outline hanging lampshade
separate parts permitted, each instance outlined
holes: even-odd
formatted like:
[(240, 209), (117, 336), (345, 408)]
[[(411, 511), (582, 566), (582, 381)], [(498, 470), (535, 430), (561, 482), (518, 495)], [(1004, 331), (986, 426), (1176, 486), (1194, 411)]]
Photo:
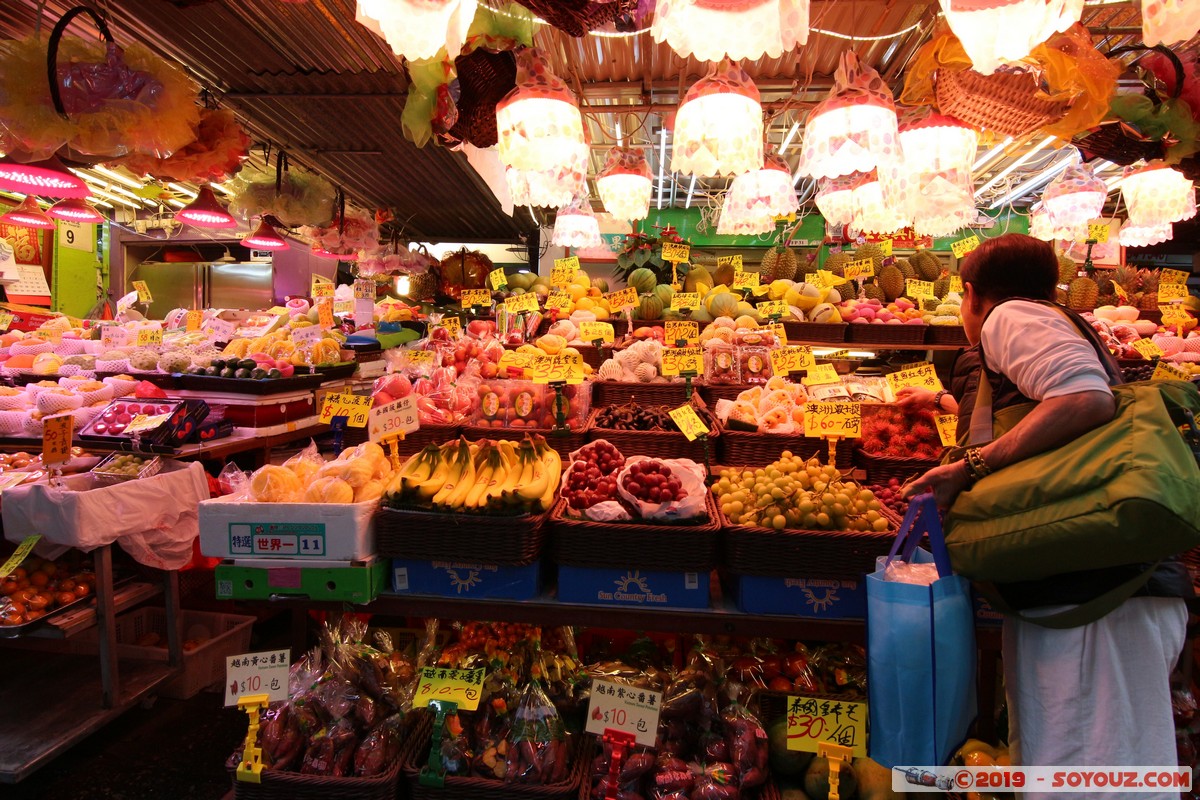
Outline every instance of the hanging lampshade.
[(673, 50), (684, 58), (691, 56), (703, 61), (718, 61), (723, 58), (757, 60), (763, 57), (778, 58), (783, 54), (807, 43), (809, 32), (809, 0), (657, 0), (651, 32), (652, 37), (660, 43), (666, 41)]
[(1166, 242), (1173, 238), (1173, 226), (1167, 222), (1161, 225), (1149, 226), (1139, 226), (1128, 224), (1122, 226), (1118, 234), (1118, 243), (1125, 247), (1142, 247)]
[(1029, 235), (1045, 241), (1085, 241), (1088, 237), (1088, 224), (1089, 220), (1072, 224), (1066, 224), (1062, 223), (1046, 210), (1042, 203), (1038, 202), (1031, 206), (1030, 227)]
[(265, 218), (260, 221), (259, 225), (255, 231), (241, 240), (241, 244), (248, 248), (266, 250), (285, 250), (290, 248), (288, 243)]
[(887, 178), (883, 178), (877, 173), (873, 173), (854, 190), (854, 200), (855, 214), (850, 226), (859, 232), (883, 234), (893, 233), (911, 225), (912, 219), (894, 181)]
[(864, 173), (853, 173), (851, 174), (822, 180), (815, 197), (817, 207), (828, 224), (839, 226), (853, 223), (855, 209), (854, 200), (854, 189), (870, 177)]
[(615, 218), (631, 221), (647, 218), (653, 186), (653, 177), (643, 151), (619, 146), (610, 150), (604, 166), (596, 178), (596, 186), (606, 211)]
[(0, 189), (25, 194), (59, 198), (86, 198), (90, 192), (83, 180), (68, 171), (56, 155), (47, 160), (25, 164), (16, 162), (9, 157), (0, 158)]
[(1052, 223), (1046, 213), (1040, 208), (1040, 204), (1031, 209), (1029, 224), (1029, 236), (1045, 241), (1052, 241), (1056, 238), (1052, 229)]
[(50, 206), (46, 213), (50, 217), (67, 221), (83, 223), (98, 224), (105, 221), (103, 216), (93, 207), (84, 200), (76, 198), (65, 198)]
[(23, 227), (42, 229), (53, 229), (55, 225), (54, 221), (44, 212), (40, 208), (34, 196), (27, 196), (19, 205), (11, 209), (0, 217), (0, 223)]
[[(1085, 0), (940, 0), (948, 24), (970, 58), (975, 71), (989, 76), (1007, 62), (1019, 61), (1029, 55), (1033, 48), (1057, 32), (1063, 31), (1080, 20)], [(1190, 0), (1178, 0), (1184, 4)]]
[(798, 211), (799, 204), (791, 173), (785, 161), (775, 153), (769, 153), (765, 156), (763, 168), (742, 174), (735, 178), (726, 194), (718, 227), (718, 233), (734, 233), (731, 227), (746, 221), (757, 229), (753, 232), (760, 232), (763, 217), (769, 224), (768, 230), (773, 230), (775, 217), (788, 215)]
[(1141, 11), (1144, 43), (1151, 47), (1160, 44), (1172, 45), (1190, 40), (1200, 29), (1200, 5), (1193, 0), (1141, 0)]
[(867, 172), (899, 161), (900, 152), (894, 99), (882, 79), (875, 70), (861, 62), (852, 50), (843, 53), (830, 94), (810, 114), (804, 136), (798, 172), (813, 178), (831, 178), (856, 172)]
[(359, 251), (347, 248), (337, 248), (330, 250), (317, 244), (313, 246), (311, 254), (317, 257), (334, 260), (353, 262), (359, 261)]
[(551, 72), (544, 54), (534, 48), (524, 48), (517, 51), (517, 86), (497, 104), (498, 156), (505, 166), (516, 170), (547, 171), (560, 165), (577, 163), (582, 151), (585, 160), (587, 154), (581, 116), (575, 97), (562, 81)]
[(721, 235), (757, 235), (771, 232), (776, 228), (776, 221), (772, 215), (761, 212), (753, 213), (744, 207), (734, 204), (731, 191), (726, 193), (718, 222), (717, 233)]
[(1042, 197), (1042, 205), (1057, 227), (1077, 228), (1100, 216), (1108, 193), (1108, 188), (1105, 182), (1094, 176), (1089, 166), (1076, 161), (1047, 186)]
[(357, 21), (380, 36), (389, 44), (396, 55), (412, 60), (434, 58), (443, 47), (452, 60), (459, 55), (469, 27), (474, 19), (477, 5), (476, 0), (358, 0), (356, 17)]
[(1131, 224), (1141, 227), (1151, 227), (1186, 220), (1196, 215), (1196, 206), (1194, 184), (1181, 173), (1162, 162), (1156, 161), (1138, 169), (1127, 168), (1121, 188)]
[(542, 171), (507, 169), (505, 174), (507, 186), (514, 205), (556, 208), (569, 204), (574, 197), (586, 191), (586, 158), (579, 158), (573, 163)]
[(558, 210), (551, 242), (555, 245), (579, 249), (601, 247), (604, 243), (599, 230), (599, 224), (586, 197), (581, 196), (575, 198), (567, 205)]
[(211, 187), (207, 184), (200, 187), (197, 197), (189, 204), (176, 212), (175, 218), (190, 225), (205, 228), (232, 228), (237, 226), (237, 221), (221, 204), (217, 199)]
[(898, 178), (902, 183), (901, 191), (905, 194), (913, 220), (913, 227), (918, 235), (939, 237), (948, 236), (972, 222), (976, 214), (971, 173), (978, 146), (978, 133), (958, 120), (935, 113), (922, 113), (904, 119), (898, 128), (903, 158)]
[(708, 74), (689, 89), (676, 114), (671, 170), (686, 175), (709, 176), (735, 176), (760, 168), (763, 163), (763, 122), (759, 91), (750, 76), (737, 64), (726, 59), (709, 67)]

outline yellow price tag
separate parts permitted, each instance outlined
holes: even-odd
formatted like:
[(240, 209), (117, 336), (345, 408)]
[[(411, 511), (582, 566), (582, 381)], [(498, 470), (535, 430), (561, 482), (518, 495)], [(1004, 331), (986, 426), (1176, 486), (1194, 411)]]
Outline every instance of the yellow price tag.
[(700, 308), (701, 301), (699, 293), (695, 292), (677, 292), (672, 296), (670, 308), (674, 310), (694, 310)]
[(953, 414), (935, 415), (935, 422), (938, 432), (940, 440), (943, 446), (951, 447), (957, 444), (958, 415)]
[(702, 375), (704, 371), (703, 356), (702, 348), (697, 346), (690, 346), (681, 348), (669, 347), (663, 349), (662, 358), (662, 375), (667, 376), (678, 376), (685, 372), (694, 372), (696, 376)]
[(1110, 231), (1110, 227), (1109, 223), (1089, 223), (1087, 236), (1088, 240), (1094, 240), (1096, 243), (1103, 244), (1108, 242)]
[(506, 298), (504, 302), (507, 310), (510, 314), (515, 314), (525, 312), (535, 312), (539, 310), (538, 296), (534, 293), (525, 293), (523, 294)]
[(964, 289), (961, 276), (957, 275), (951, 275), (949, 279), (950, 281), (950, 287), (949, 291), (961, 295), (964, 293)]
[(770, 324), (769, 328), (776, 337), (780, 345), (787, 345), (788, 341), (786, 330), (784, 324), (780, 322)]
[(463, 308), (490, 307), (492, 301), (490, 292), (486, 289), (465, 289), (461, 292), (460, 299), (460, 303)]
[(802, 383), (807, 386), (837, 383), (841, 382), (841, 378), (833, 364), (820, 364), (812, 366), (808, 369), (807, 374)]
[(433, 351), (425, 350), (412, 350), (407, 352), (407, 362), (410, 367), (429, 365), (434, 365), (435, 354)]
[(161, 329), (142, 329), (137, 332), (136, 346), (142, 346), (161, 345), (163, 333)]
[(1175, 284), (1186, 285), (1192, 273), (1180, 270), (1168, 269), (1162, 269), (1160, 273), (1160, 284)]
[(15, 318), (15, 316), (8, 312), (0, 312), (0, 331), (7, 331), (11, 325)]
[(335, 286), (333, 282), (323, 276), (316, 274), (312, 274), (310, 282), (310, 295), (315, 300), (326, 298), (331, 298), (334, 296)]
[(689, 344), (699, 344), (699, 326), (697, 322), (691, 321), (667, 320), (665, 324), (664, 339), (668, 344), (673, 345), (680, 341), (685, 341)]
[(1191, 381), (1192, 377), (1191, 373), (1168, 362), (1159, 361), (1151, 377), (1151, 380), (1174, 380)]
[(816, 286), (820, 287), (818, 282), (820, 279), (818, 273), (805, 273), (804, 282)]
[(686, 243), (663, 242), (662, 245), (662, 251), (661, 256), (664, 261), (669, 262), (680, 263), (689, 261), (690, 257), (690, 245)]
[(772, 373), (783, 378), (792, 372), (812, 369), (815, 363), (810, 346), (783, 346), (771, 349), (771, 357)]
[(323, 403), (318, 421), (323, 424), (328, 424), (336, 416), (346, 416), (348, 427), (366, 427), (368, 415), (373, 403), (371, 396), (362, 396), (351, 394), (326, 395)]
[(456, 703), (460, 711), (473, 711), (477, 709), (483, 692), (482, 687), (486, 669), (480, 668), (472, 670), (435, 667), (423, 667), (415, 692), (413, 706), (418, 707), (427, 707), (432, 700), (448, 701)]
[(554, 269), (558, 270), (569, 271), (569, 275), (573, 277), (576, 272), (580, 269), (580, 262), (578, 256), (570, 256), (570, 257), (555, 259), (554, 264)]
[(894, 396), (902, 389), (908, 387), (913, 387), (927, 389), (934, 392), (941, 391), (943, 386), (932, 364), (925, 362), (921, 362), (891, 373), (885, 376)]
[(907, 279), (905, 293), (910, 299), (929, 298), (935, 298), (934, 286), (934, 282), (914, 279)]
[(951, 248), (955, 257), (960, 259), (979, 247), (980, 243), (979, 239), (977, 235), (973, 235), (964, 239), (952, 243)]
[(1139, 339), (1131, 343), (1131, 347), (1145, 358), (1149, 360), (1155, 358), (1159, 358), (1164, 354), (1161, 348), (1154, 342), (1150, 339)]
[(1188, 324), (1192, 319), (1188, 312), (1177, 306), (1160, 306), (1160, 310), (1162, 314), (1162, 324), (1166, 327), (1175, 327)]
[(1110, 281), (1113, 288), (1114, 292), (1123, 303), (1128, 302), (1129, 298), (1127, 292), (1115, 281)]
[(1190, 295), (1187, 286), (1183, 284), (1160, 284), (1158, 294), (1159, 303), (1167, 303), (1185, 300)]
[(881, 240), (878, 244), (885, 258), (893, 255), (893, 240), (889, 238)]
[(685, 404), (669, 412), (679, 429), (690, 442), (703, 435), (707, 435), (710, 431), (690, 404)]
[(584, 379), (584, 374), (582, 358), (579, 354), (561, 354), (555, 355), (531, 356), (525, 367), (526, 373), (526, 378), (538, 384), (546, 384), (563, 381), (569, 384), (581, 384)]
[(25, 559), (32, 551), (36, 545), (42, 538), (42, 534), (33, 534), (23, 539), (13, 553), (0, 567), (0, 578), (4, 578), (11, 574)]
[(615, 313), (638, 304), (638, 297), (637, 290), (631, 287), (604, 295), (608, 302), (610, 312)]
[(576, 269), (568, 267), (563, 267), (555, 266), (552, 271), (551, 276), (551, 285), (555, 287), (566, 287), (570, 285), (576, 273)]
[(445, 315), (437, 325), (448, 330), (452, 338), (459, 338), (462, 334), (462, 324), (460, 318), (454, 315)]
[(42, 456), (44, 465), (64, 464), (69, 461), (71, 452), (71, 445), (74, 426), (74, 416), (68, 413), (44, 418)]
[(132, 281), (132, 285), (137, 293), (139, 303), (140, 302), (147, 303), (151, 303), (153, 300), (151, 293), (145, 281), (139, 281)]
[(501, 291), (507, 289), (507, 280), (504, 268), (498, 268), (489, 273), (488, 278), (489, 283), (494, 290)]
[(590, 321), (585, 321), (580, 324), (580, 337), (583, 341), (591, 343), (598, 341), (611, 344), (614, 340), (614, 330), (611, 324), (606, 322)]
[(185, 329), (189, 332), (199, 330), (203, 319), (203, 312), (198, 310), (192, 310), (187, 312), (185, 320)]
[(840, 360), (849, 359), (850, 355), (850, 351), (847, 349), (832, 351), (819, 357), (824, 359), (833, 360)]
[(868, 705), (864, 703), (790, 695), (787, 700), (787, 750), (816, 753), (820, 747), (832, 744), (849, 748), (855, 757), (866, 757)]
[(569, 307), (572, 301), (569, 295), (562, 291), (553, 291), (546, 297), (545, 306), (546, 310), (553, 309), (564, 309)]
[(328, 330), (333, 328), (335, 324), (334, 313), (334, 305), (331, 300), (326, 299), (319, 302), (317, 305), (319, 320), (319, 326), (323, 329)]
[(46, 330), (42, 329), (31, 332), (32, 337), (57, 344), (62, 342), (62, 331), (58, 330)]
[(789, 310), (786, 302), (782, 300), (776, 301), (767, 301), (756, 304), (756, 308), (759, 314), (764, 317), (781, 317), (789, 315)]
[(718, 256), (717, 263), (718, 268), (725, 266), (731, 266), (736, 274), (743, 271), (743, 258), (741, 254), (727, 256)]
[(845, 278), (848, 280), (859, 280), (865, 278), (872, 277), (876, 275), (873, 259), (868, 258), (859, 260), (853, 262), (845, 268)]
[(752, 289), (760, 286), (760, 274), (757, 272), (746, 272), (735, 273), (733, 289)]
[(861, 438), (861, 404), (854, 402), (810, 402), (805, 405), (805, 436), (821, 438)]

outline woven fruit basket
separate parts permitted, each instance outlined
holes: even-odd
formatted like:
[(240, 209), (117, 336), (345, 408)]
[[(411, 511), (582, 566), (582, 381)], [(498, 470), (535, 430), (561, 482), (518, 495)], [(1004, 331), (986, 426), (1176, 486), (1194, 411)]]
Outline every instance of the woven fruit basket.
[(897, 325), (853, 324), (847, 326), (846, 341), (869, 346), (894, 347), (909, 345), (919, 345), (924, 344), (929, 326), (901, 324)]
[(781, 434), (753, 431), (745, 431), (725, 428), (718, 442), (718, 461), (723, 465), (734, 467), (763, 467), (780, 459), (782, 452), (786, 450), (805, 459), (814, 457), (827, 458), (828, 447), (822, 439), (805, 437), (801, 434)]
[(969, 343), (963, 327), (958, 325), (930, 325), (927, 330), (926, 343), (932, 345), (940, 345), (944, 346), (951, 345), (963, 347), (968, 347)]
[(262, 771), (260, 784), (236, 780), (236, 771), (243, 753), (240, 747), (225, 764), (233, 785), (232, 797), (236, 800), (396, 800), (400, 787), (402, 772), (402, 762), (398, 758), (383, 775), (371, 777), (330, 777), (302, 774), (297, 772), (272, 770), (267, 768)]
[(720, 400), (735, 400), (740, 393), (752, 387), (745, 384), (703, 384), (697, 387), (700, 395), (708, 405), (713, 406)]
[(592, 401), (593, 407), (630, 402), (632, 400), (643, 405), (666, 405), (674, 407), (686, 402), (686, 386), (684, 382), (672, 383), (630, 383), (598, 380), (593, 382), (592, 391)]
[(941, 113), (962, 120), (973, 128), (990, 130), (1004, 136), (1022, 139), (1043, 127), (1063, 118), (1068, 111), (1069, 103), (1039, 97), (1041, 87), (1037, 76), (1032, 72), (998, 72), (986, 76), (969, 69), (959, 71), (940, 69), (934, 75), (936, 102)]
[(893, 477), (904, 483), (913, 478), (918, 477), (939, 464), (939, 460), (914, 458), (894, 458), (871, 455), (860, 449), (855, 449), (853, 457), (854, 466), (865, 471), (867, 482), (871, 484), (887, 484)]
[(805, 342), (838, 343), (846, 341), (847, 331), (850, 326), (845, 323), (817, 323), (793, 321), (783, 321), (784, 328), (790, 343)]
[(707, 446), (701, 438), (689, 442), (683, 433), (678, 431), (638, 431), (597, 428), (594, 419), (601, 409), (597, 409), (592, 412), (587, 425), (587, 441), (607, 440), (626, 455), (643, 455), (655, 458), (667, 459), (686, 458), (701, 464), (708, 462), (715, 463), (721, 430), (720, 424), (710, 416), (705, 420), (710, 429)]
[(559, 501), (550, 517), (552, 549), (557, 564), (585, 568), (634, 568), (648, 570), (708, 572), (720, 563), (721, 522), (710, 492), (705, 499), (706, 516), (673, 524), (642, 521), (598, 522), (574, 516), (565, 499)]
[(380, 556), (413, 560), (454, 560), (513, 566), (525, 566), (537, 560), (541, 554), (544, 538), (547, 513), (527, 514), (504, 517), (493, 514), (447, 513), (413, 509), (382, 508), (376, 515), (376, 531), (377, 549)]

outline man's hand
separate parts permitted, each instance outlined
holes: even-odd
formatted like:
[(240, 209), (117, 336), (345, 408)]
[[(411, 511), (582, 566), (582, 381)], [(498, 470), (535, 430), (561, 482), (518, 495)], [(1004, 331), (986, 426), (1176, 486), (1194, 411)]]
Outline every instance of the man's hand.
[[(924, 388), (909, 386), (901, 389), (896, 394), (896, 404), (907, 410), (920, 410), (933, 406), (934, 392)], [(940, 408), (934, 410), (940, 412)]]
[(970, 483), (965, 462), (960, 461), (951, 464), (938, 466), (912, 480), (903, 487), (903, 496), (908, 499), (927, 492), (933, 494), (939, 508), (944, 509), (950, 508), (959, 494), (967, 488)]

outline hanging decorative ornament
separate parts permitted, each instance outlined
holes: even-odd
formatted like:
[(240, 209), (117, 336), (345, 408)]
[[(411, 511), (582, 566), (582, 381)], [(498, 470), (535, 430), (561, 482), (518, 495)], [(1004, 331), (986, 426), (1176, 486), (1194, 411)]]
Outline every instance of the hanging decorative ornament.
[(55, 222), (44, 212), (40, 208), (34, 196), (27, 196), (20, 204), (0, 216), (0, 223), (16, 226), (47, 230), (55, 228)]
[[(765, 156), (763, 168), (736, 176), (726, 194), (718, 227), (718, 233), (752, 232), (748, 230), (732, 230), (748, 223), (755, 228), (754, 233), (773, 231), (775, 224), (775, 217), (788, 215), (797, 212), (799, 205), (790, 169), (784, 160), (776, 153), (770, 152)], [(765, 218), (768, 228), (761, 229)]]
[(972, 69), (988, 76), (1005, 63), (1019, 61), (1029, 55), (1032, 50), (1055, 33), (1064, 31), (1080, 20), (1085, 0), (940, 0), (948, 24), (963, 46), (972, 63)]
[(551, 242), (555, 245), (579, 249), (601, 247), (604, 243), (600, 235), (599, 224), (586, 196), (579, 196), (558, 210)]
[(1190, 40), (1200, 29), (1200, 4), (1192, 0), (1141, 0), (1141, 9), (1144, 44), (1151, 47), (1161, 44), (1172, 45)]
[(1089, 165), (1076, 161), (1046, 187), (1042, 197), (1042, 205), (1057, 227), (1077, 228), (1100, 216), (1108, 193), (1108, 188), (1104, 182), (1094, 176)]
[(1168, 223), (1154, 226), (1139, 226), (1127, 224), (1122, 226), (1118, 234), (1118, 243), (1124, 247), (1142, 247), (1166, 242), (1173, 238), (1173, 226)]
[(897, 163), (900, 158), (897, 117), (892, 93), (877, 72), (860, 61), (854, 51), (843, 52), (830, 94), (810, 114), (805, 131), (798, 172), (813, 178), (832, 178), (857, 172), (869, 172), (877, 168)]
[(899, 137), (903, 154), (903, 160), (897, 180), (901, 183), (897, 190), (904, 194), (913, 217), (913, 225), (918, 235), (939, 237), (948, 236), (973, 222), (976, 214), (971, 173), (977, 150), (978, 133), (958, 120), (935, 113), (928, 113), (905, 119), (900, 126)]
[(778, 58), (783, 54), (807, 43), (809, 32), (809, 0), (657, 0), (650, 34), (658, 42), (666, 42), (678, 55), (706, 61), (718, 61), (723, 58), (757, 60), (763, 57)]
[(469, 27), (474, 19), (477, 5), (476, 0), (358, 0), (356, 18), (358, 22), (384, 39), (396, 55), (411, 60), (434, 58), (443, 47), (452, 60), (460, 53)]
[(1151, 227), (1186, 220), (1195, 216), (1197, 211), (1194, 184), (1180, 172), (1157, 160), (1138, 169), (1126, 168), (1121, 190), (1128, 209), (1129, 223), (1139, 227)]
[(763, 120), (758, 89), (746, 71), (727, 58), (718, 63), (711, 65), (706, 76), (695, 83), (688, 91), (676, 114), (671, 170), (686, 175), (709, 176), (735, 176), (761, 168), (763, 161)]
[(647, 218), (653, 186), (653, 176), (643, 151), (625, 147), (617, 146), (610, 150), (604, 166), (596, 178), (596, 186), (606, 211), (615, 218), (631, 221)]
[(104, 217), (92, 206), (82, 199), (76, 198), (66, 198), (55, 203), (45, 213), (52, 218), (73, 222), (92, 224), (99, 224), (105, 221)]

